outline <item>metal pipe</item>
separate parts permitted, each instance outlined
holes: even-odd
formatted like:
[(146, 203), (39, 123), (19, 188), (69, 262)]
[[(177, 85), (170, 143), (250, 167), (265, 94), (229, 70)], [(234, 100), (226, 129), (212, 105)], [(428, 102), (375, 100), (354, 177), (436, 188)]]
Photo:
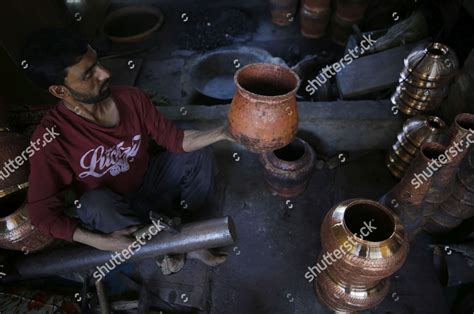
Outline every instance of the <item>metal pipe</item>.
[[(225, 217), (182, 225), (181, 232), (173, 235), (168, 232), (162, 231), (152, 238), (138, 250), (136, 250), (129, 260), (131, 261), (169, 254), (185, 253), (202, 249), (207, 249), (221, 247), (233, 244), (236, 239), (235, 229), (233, 221), (231, 217)], [(52, 251), (45, 251), (25, 256), (16, 261), (13, 265), (21, 276), (22, 279), (42, 277), (89, 269), (96, 266), (102, 265), (110, 260), (112, 255), (110, 251), (102, 251), (82, 244), (60, 248)]]
[(111, 313), (110, 306), (109, 301), (108, 303), (107, 295), (103, 281), (96, 281), (95, 286), (96, 286), (97, 294), (100, 306), (100, 313), (103, 314), (109, 314)]

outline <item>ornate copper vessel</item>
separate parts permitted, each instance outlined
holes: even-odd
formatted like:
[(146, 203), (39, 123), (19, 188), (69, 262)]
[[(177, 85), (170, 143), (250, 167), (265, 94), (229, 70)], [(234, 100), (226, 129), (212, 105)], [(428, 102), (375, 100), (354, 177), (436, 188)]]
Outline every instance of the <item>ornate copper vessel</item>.
[(272, 18), (272, 22), (277, 25), (282, 26), (286, 26), (290, 24), (293, 20), (295, 16), (297, 10), (297, 6), (298, 0), (270, 0), (270, 5)]
[[(28, 145), (28, 140), (20, 134), (10, 132), (8, 128), (3, 128), (0, 132), (0, 176), (1, 174), (0, 183), (0, 198), (25, 188), (28, 186), (28, 182), (29, 166), (28, 162), (25, 162), (22, 155)], [(18, 169), (7, 163), (13, 161), (17, 158), (21, 158), (23, 164), (21, 166), (17, 161), (15, 163)], [(28, 155), (23, 154), (28, 158)]]
[(404, 61), (405, 67), (401, 72), (399, 80), (400, 84), (391, 98), (392, 103), (397, 106), (402, 113), (409, 116), (413, 116), (432, 111), (440, 105), (448, 93), (448, 87), (459, 66), (458, 60), (454, 52), (448, 47), (440, 43), (431, 43), (421, 47), (415, 48)]
[[(452, 165), (448, 170), (446, 174), (442, 175), (440, 179), (435, 178), (438, 188), (432, 192), (434, 200), (426, 201), (427, 212), (424, 225), (424, 230), (433, 234), (448, 232), (461, 224), (463, 220), (474, 216), (474, 150), (466, 148), (466, 144), (474, 139), (474, 115), (465, 113), (456, 116), (455, 120), (450, 129), (449, 136), (449, 141), (450, 151), (456, 152), (456, 156), (452, 157), (453, 161)], [(463, 151), (456, 150), (456, 146), (465, 148)]]
[(435, 142), (440, 140), (443, 131), (446, 130), (446, 125), (443, 120), (435, 116), (430, 116), (428, 117), (422, 116), (409, 119), (405, 122), (402, 132), (397, 135), (397, 140), (387, 156), (386, 160), (386, 164), (391, 173), (397, 178), (401, 178), (415, 157), (421, 145), (426, 142)]
[(237, 91), (232, 101), (228, 115), (229, 129), (234, 138), (253, 152), (266, 152), (278, 149), (290, 143), (295, 137), (298, 127), (298, 112), (295, 96), (301, 80), (292, 70), (278, 65), (261, 63), (254, 63), (241, 68), (234, 76), (234, 80), (237, 87)]
[(264, 177), (271, 190), (276, 194), (282, 197), (288, 198), (295, 197), (301, 194), (305, 191), (309, 179), (314, 168), (315, 160), (315, 153), (312, 147), (305, 141), (297, 137), (295, 140), (288, 145), (278, 150), (260, 155), (260, 161), (264, 168)]
[(410, 239), (421, 229), (423, 222), (423, 210), (421, 205), (426, 195), (432, 184), (435, 173), (429, 166), (432, 160), (436, 159), (445, 152), (446, 147), (438, 143), (431, 142), (422, 144), (418, 154), (408, 169), (399, 183), (380, 199), (380, 202), (394, 211), (400, 218)]
[[(45, 235), (30, 223), (26, 208), (26, 201), (19, 208), (9, 215), (0, 218), (0, 247), (11, 250), (23, 251), (24, 253), (37, 251), (45, 247), (53, 242), (53, 238)], [(1, 205), (4, 208), (8, 202), (6, 198), (10, 198), (14, 195), (10, 195), (4, 198), (0, 199)], [(17, 197), (24, 197), (21, 191), (16, 193), (18, 193)]]
[[(321, 301), (333, 310), (338, 311), (361, 311), (374, 307), (382, 301), (388, 292), (389, 286), (389, 277), (402, 266), (408, 253), (409, 245), (408, 239), (400, 220), (386, 207), (375, 201), (363, 199), (351, 199), (338, 204), (327, 213), (322, 224), (321, 233), (322, 253), (318, 261), (321, 271), (316, 277), (315, 286), (316, 293)], [(337, 260), (330, 263), (326, 257), (331, 251)], [(324, 263), (325, 269), (321, 268)]]
[(324, 1), (304, 0), (301, 9), (301, 32), (304, 37), (311, 38), (318, 38), (322, 37), (325, 33), (326, 28), (329, 21), (331, 11), (330, 8), (330, 1)]
[[(27, 139), (20, 135), (12, 132), (7, 128), (0, 129), (0, 168), (0, 173), (2, 177), (0, 181), (0, 247), (12, 250), (18, 250), (26, 252), (32, 252), (41, 249), (52, 241), (52, 238), (43, 235), (35, 227), (31, 225), (27, 214), (25, 202), (28, 184), (29, 164), (23, 158), (29, 155), (24, 153), (28, 145)], [(16, 167), (13, 167), (9, 161), (16, 161)], [(7, 167), (7, 163), (10, 163), (9, 168)]]

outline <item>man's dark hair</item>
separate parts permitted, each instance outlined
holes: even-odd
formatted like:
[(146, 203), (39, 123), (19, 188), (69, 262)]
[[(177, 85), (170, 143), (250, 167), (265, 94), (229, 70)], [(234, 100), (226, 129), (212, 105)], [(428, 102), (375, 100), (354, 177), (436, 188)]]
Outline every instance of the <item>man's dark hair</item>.
[(87, 51), (88, 43), (77, 33), (64, 29), (42, 29), (31, 34), (28, 39), (22, 51), (21, 58), (19, 63), (24, 67), (28, 66), (24, 71), (28, 77), (39, 86), (45, 89), (52, 85), (59, 85), (64, 83), (64, 80), (67, 75), (66, 68), (79, 62), (81, 58)]

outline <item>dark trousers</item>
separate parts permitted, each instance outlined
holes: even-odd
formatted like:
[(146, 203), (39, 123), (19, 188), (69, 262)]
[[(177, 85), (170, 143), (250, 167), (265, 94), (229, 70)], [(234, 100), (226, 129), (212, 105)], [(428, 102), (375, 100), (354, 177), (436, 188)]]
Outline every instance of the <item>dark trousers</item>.
[(135, 225), (150, 223), (149, 214), (150, 210), (172, 217), (180, 216), (185, 222), (199, 217), (199, 212), (214, 204), (215, 189), (214, 172), (214, 156), (211, 146), (194, 152), (177, 154), (168, 152), (163, 152), (151, 158), (142, 186), (137, 192), (126, 195), (120, 195), (104, 187), (92, 190), (85, 193), (80, 200), (81, 208), (77, 210), (79, 217), (86, 228), (100, 231), (104, 233), (109, 233)]

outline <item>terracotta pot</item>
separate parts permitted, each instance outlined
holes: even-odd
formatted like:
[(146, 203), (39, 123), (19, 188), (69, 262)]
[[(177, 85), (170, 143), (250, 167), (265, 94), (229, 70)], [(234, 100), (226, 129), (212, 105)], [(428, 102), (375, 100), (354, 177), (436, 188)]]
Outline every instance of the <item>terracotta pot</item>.
[(301, 9), (301, 32), (304, 37), (311, 38), (318, 38), (322, 37), (325, 33), (326, 28), (329, 21), (330, 15), (330, 10), (328, 9), (319, 11), (315, 11), (309, 10), (304, 4)]
[(278, 150), (260, 155), (260, 161), (264, 168), (264, 177), (268, 185), (273, 192), (281, 197), (290, 198), (295, 197), (301, 194), (305, 191), (309, 179), (314, 168), (315, 160), (315, 153), (312, 147), (307, 142), (297, 137), (292, 143)]
[(295, 96), (301, 80), (292, 70), (278, 65), (261, 63), (247, 65), (241, 69), (234, 75), (234, 80), (237, 87), (237, 91), (232, 101), (228, 115), (229, 129), (233, 137), (252, 152), (268, 152), (287, 146), (294, 138), (298, 128), (298, 112)]
[[(0, 247), (5, 249), (23, 251), (24, 253), (37, 251), (53, 243), (54, 238), (45, 235), (30, 223), (26, 207), (26, 202), (24, 202), (19, 209), (7, 216), (0, 218)], [(7, 198), (13, 197), (10, 195), (0, 200), (0, 202), (4, 204)]]
[(409, 119), (405, 122), (402, 131), (397, 136), (397, 140), (387, 156), (386, 163), (388, 168), (392, 174), (398, 178), (401, 178), (415, 157), (421, 145), (426, 142), (435, 142), (439, 140), (446, 129), (446, 125), (443, 120), (435, 116), (422, 116)]
[(286, 26), (290, 24), (294, 19), (297, 10), (297, 6), (298, 0), (270, 0), (270, 6), (272, 18), (272, 22), (277, 25), (282, 26)]
[[(3, 128), (0, 132), (0, 174), (2, 178), (0, 178), (0, 198), (25, 188), (28, 186), (29, 163), (21, 159), (22, 165), (20, 166), (18, 162), (14, 162), (16, 166), (18, 163), (18, 169), (14, 169), (13, 165), (6, 165), (11, 161), (21, 158), (22, 153), (24, 152), (28, 145), (28, 140), (23, 136), (19, 134), (11, 132), (6, 128)], [(27, 153), (25, 156), (28, 157)]]
[(338, 204), (327, 213), (322, 223), (321, 234), (322, 253), (317, 263), (319, 267), (315, 285), (317, 295), (321, 301), (335, 311), (359, 311), (368, 309), (380, 303), (388, 292), (388, 277), (398, 270), (403, 264), (408, 254), (409, 246), (407, 235), (398, 217), (380, 203), (365, 199), (351, 199)]

